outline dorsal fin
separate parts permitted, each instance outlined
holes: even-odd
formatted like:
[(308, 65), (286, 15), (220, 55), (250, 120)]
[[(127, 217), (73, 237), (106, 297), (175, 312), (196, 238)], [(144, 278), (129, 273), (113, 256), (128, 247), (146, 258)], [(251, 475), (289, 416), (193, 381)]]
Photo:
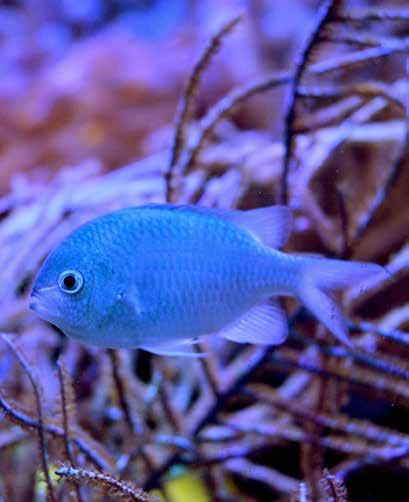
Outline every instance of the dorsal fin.
[(248, 231), (266, 245), (275, 248), (281, 248), (287, 241), (291, 232), (291, 225), (292, 221), (290, 209), (286, 206), (279, 205), (263, 207), (250, 210), (228, 210), (216, 208), (211, 208), (203, 206), (187, 205), (156, 205), (152, 204), (144, 207), (154, 209), (165, 209), (195, 212), (199, 214), (218, 216)]
[(291, 212), (289, 208), (285, 206), (276, 205), (244, 211), (231, 211), (226, 215), (226, 219), (247, 230), (255, 236), (259, 238), (265, 245), (275, 248), (280, 248), (287, 242), (291, 232)]

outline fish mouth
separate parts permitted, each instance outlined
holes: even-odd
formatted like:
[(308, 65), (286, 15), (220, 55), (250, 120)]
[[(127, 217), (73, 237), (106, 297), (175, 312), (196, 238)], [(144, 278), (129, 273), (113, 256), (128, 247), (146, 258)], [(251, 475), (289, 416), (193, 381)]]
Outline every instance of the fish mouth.
[[(57, 319), (57, 310), (55, 305), (47, 298), (42, 295), (43, 290), (33, 289), (31, 293), (29, 305), (29, 309), (33, 311), (37, 316), (43, 319), (48, 321), (52, 321)], [(45, 290), (50, 288), (44, 288)]]

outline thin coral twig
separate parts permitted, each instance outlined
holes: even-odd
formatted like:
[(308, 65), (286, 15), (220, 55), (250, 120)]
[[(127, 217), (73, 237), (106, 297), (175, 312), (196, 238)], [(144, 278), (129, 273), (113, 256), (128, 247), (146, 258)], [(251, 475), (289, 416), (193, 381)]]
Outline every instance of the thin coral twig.
[(351, 68), (354, 66), (369, 63), (373, 60), (383, 58), (400, 53), (406, 53), (409, 48), (409, 41), (406, 42), (394, 47), (375, 47), (367, 48), (331, 58), (321, 61), (310, 66), (307, 73), (318, 75), (322, 75), (337, 70), (343, 70)]
[(363, 364), (389, 375), (409, 381), (409, 371), (404, 368), (399, 366), (377, 354), (375, 355), (355, 350), (354, 351), (338, 347), (320, 346), (320, 350), (326, 354), (340, 358), (345, 358), (349, 357), (355, 361)]
[(390, 87), (383, 83), (374, 81), (368, 81), (366, 82), (341, 85), (321, 86), (312, 88), (307, 86), (299, 88), (298, 93), (300, 97), (311, 99), (328, 99), (333, 100), (348, 97), (355, 95), (362, 97), (372, 98), (381, 96), (391, 104), (404, 112), (405, 108), (400, 99), (392, 94)]
[(224, 466), (228, 471), (245, 478), (252, 479), (272, 487), (272, 488), (280, 493), (288, 493), (295, 490), (297, 483), (295, 479), (271, 468), (259, 465), (245, 458), (238, 458), (236, 459), (232, 459), (227, 461)]
[(293, 132), (294, 135), (305, 134), (310, 134), (325, 127), (336, 126), (343, 123), (348, 120), (352, 119), (355, 114), (360, 112), (367, 101), (360, 96), (348, 96), (335, 102), (334, 104), (324, 106), (314, 111), (298, 117), (295, 122)]
[(12, 445), (17, 444), (22, 441), (26, 440), (30, 437), (26, 431), (21, 429), (21, 428), (16, 426), (10, 429), (0, 431), (0, 449), (6, 448)]
[[(380, 354), (374, 354), (360, 350), (356, 346), (352, 349), (336, 346), (337, 347), (330, 346), (318, 340), (314, 340), (313, 343), (322, 353), (342, 359), (350, 359), (354, 361), (365, 365), (386, 374), (409, 381), (409, 371), (396, 362), (385, 357)], [(290, 333), (294, 340), (299, 340), (311, 344), (311, 339), (293, 330)]]
[[(318, 437), (290, 426), (286, 422), (285, 428), (278, 420), (278, 424), (266, 423), (260, 423), (256, 425), (229, 424), (233, 430), (240, 430), (244, 432), (250, 432), (261, 436), (264, 440), (263, 444), (268, 443), (271, 439), (271, 445), (276, 444), (281, 439), (291, 442), (306, 443), (348, 455), (352, 454), (357, 456), (370, 455), (380, 461), (387, 460), (393, 455), (402, 455), (402, 451), (407, 451), (406, 446), (375, 446), (368, 443), (368, 438), (358, 439), (350, 434), (348, 437), (331, 435), (323, 437)], [(223, 449), (212, 457), (208, 456), (205, 461), (206, 463), (222, 461), (227, 450)], [(252, 446), (249, 448), (250, 454), (254, 453)], [(235, 452), (231, 452), (234, 457)], [(236, 453), (240, 454), (240, 450)]]
[(409, 394), (406, 383), (397, 379), (389, 377), (384, 377), (378, 372), (366, 370), (362, 368), (355, 367), (355, 371), (351, 373), (349, 369), (332, 365), (324, 368), (311, 362), (305, 361), (301, 355), (290, 350), (283, 350), (281, 353), (277, 352), (272, 355), (271, 362), (280, 366), (297, 368), (308, 372), (314, 375), (322, 376), (328, 379), (333, 379), (341, 381), (383, 394), (405, 404), (409, 403)]
[(67, 461), (69, 461), (71, 466), (74, 466), (74, 460), (71, 449), (69, 445), (70, 439), (70, 432), (69, 434), (70, 427), (68, 415), (67, 404), (67, 391), (66, 387), (67, 385), (65, 371), (67, 371), (63, 367), (61, 362), (57, 360), (57, 365), (58, 375), (60, 386), (61, 403), (63, 422), (63, 438), (66, 457)]
[(236, 378), (227, 389), (220, 393), (215, 401), (196, 424), (193, 426), (192, 434), (196, 437), (205, 425), (212, 421), (225, 404), (228, 398), (237, 392), (251, 377), (254, 373), (266, 360), (271, 352), (271, 347), (265, 346), (256, 349), (252, 355), (252, 357), (248, 359), (246, 367)]
[(47, 485), (48, 495), (52, 502), (56, 502), (56, 499), (50, 475), (47, 447), (44, 429), (44, 423), (42, 401), (38, 382), (35, 376), (32, 368), (24, 356), (7, 335), (3, 334), (2, 338), (6, 343), (17, 359), (29, 379), (33, 389), (35, 398), (38, 416), (38, 441), (43, 472)]
[[(219, 121), (232, 112), (233, 108), (252, 96), (292, 82), (295, 77), (292, 73), (285, 71), (280, 72), (276, 72), (268, 76), (239, 89), (235, 89), (212, 107), (199, 123), (199, 131), (190, 148), (181, 156), (179, 164), (175, 168), (178, 172), (179, 177), (185, 173), (189, 172), (195, 165), (207, 139), (210, 137)], [(397, 52), (406, 52), (409, 48), (409, 44), (402, 47), (388, 48), (371, 48), (336, 57), (331, 59), (309, 65), (305, 70), (305, 74), (312, 75), (321, 75), (334, 70), (341, 69), (345, 69), (356, 64), (360, 64), (371, 61), (373, 59), (385, 57)], [(299, 95), (306, 95), (309, 91), (302, 89)], [(396, 104), (400, 105), (399, 101), (393, 100)], [(390, 96), (387, 101), (393, 101)], [(359, 89), (359, 83), (356, 88)]]
[(335, 4), (335, 0), (325, 0), (322, 4), (317, 15), (314, 27), (305, 46), (301, 52), (297, 63), (295, 73), (290, 87), (284, 123), (285, 131), (284, 145), (285, 149), (279, 199), (280, 203), (287, 204), (288, 200), (288, 175), (293, 148), (294, 138), (293, 129), (296, 112), (296, 104), (298, 88), (309, 61), (311, 53), (317, 41), (321, 30), (328, 21), (332, 13)]
[[(379, 326), (371, 322), (365, 321), (354, 321), (350, 319), (346, 320), (349, 330), (354, 332), (361, 333), (372, 333), (387, 339), (403, 345), (409, 345), (409, 332), (405, 332), (401, 330), (393, 329), (386, 329)], [(312, 318), (312, 315), (301, 306), (297, 320), (301, 320), (304, 318)], [(299, 338), (300, 335), (293, 331), (292, 334)]]
[(181, 159), (178, 173), (183, 174), (189, 172), (196, 163), (206, 141), (211, 135), (221, 119), (231, 113), (234, 108), (250, 97), (257, 94), (274, 88), (290, 82), (291, 74), (287, 72), (278, 72), (238, 89), (235, 89), (215, 104), (201, 120), (199, 124), (199, 131), (189, 150), (185, 152)]
[(167, 193), (167, 200), (172, 201), (173, 190), (172, 183), (173, 170), (176, 165), (185, 146), (186, 129), (192, 116), (192, 111), (194, 102), (202, 74), (209, 64), (212, 58), (219, 49), (223, 39), (234, 29), (242, 18), (238, 16), (225, 23), (222, 27), (211, 39), (208, 45), (193, 68), (184, 93), (179, 104), (176, 121), (175, 132), (171, 152), (169, 166), (166, 173)]
[(320, 37), (320, 41), (341, 44), (349, 44), (367, 47), (385, 47), (398, 48), (403, 44), (404, 44), (409, 40), (406, 38), (384, 37), (371, 34), (372, 33), (354, 32), (353, 31), (340, 34), (334, 33), (333, 34), (330, 29), (329, 32)]
[[(205, 357), (204, 358), (200, 358), (199, 363), (205, 377), (212, 391), (214, 396), (217, 397), (219, 393), (219, 385), (217, 372), (214, 366), (213, 361)], [(200, 344), (197, 348), (197, 352), (202, 352)]]
[[(71, 439), (71, 440), (88, 459), (91, 462), (98, 468), (107, 471), (112, 471), (114, 467), (114, 462), (110, 459), (108, 459), (108, 454), (105, 452), (101, 452), (101, 445), (95, 443), (91, 444), (92, 441), (89, 437), (89, 440), (84, 438), (84, 434), (80, 434), (78, 430)], [(39, 430), (39, 421), (28, 415), (20, 411), (3, 397), (0, 394), (0, 408), (11, 418), (9, 419), (24, 429), (34, 429)], [(55, 424), (43, 424), (43, 429), (52, 436), (62, 438), (64, 434), (63, 428)]]
[(323, 476), (320, 482), (322, 490), (327, 500), (331, 500), (334, 502), (347, 502), (347, 492), (345, 486), (340, 479), (337, 478), (328, 471), (328, 469), (323, 469)]
[(409, 333), (404, 331), (396, 330), (391, 330), (382, 328), (372, 323), (364, 321), (360, 322), (354, 322), (349, 319), (348, 324), (349, 329), (357, 332), (364, 333), (366, 332), (375, 334), (398, 343), (409, 346)]
[(142, 423), (135, 417), (135, 413), (133, 413), (131, 402), (128, 391), (128, 387), (122, 376), (122, 370), (125, 365), (125, 362), (121, 360), (120, 352), (113, 349), (108, 349), (108, 354), (111, 364), (112, 372), (112, 376), (118, 400), (124, 416), (126, 424), (133, 433), (141, 434), (142, 430)]
[(165, 415), (169, 423), (172, 427), (174, 432), (178, 433), (183, 429), (182, 422), (182, 418), (180, 414), (174, 405), (171, 398), (170, 394), (171, 390), (169, 387), (168, 382), (165, 375), (166, 373), (166, 367), (164, 361), (158, 360), (155, 362), (158, 364), (161, 374), (161, 382), (158, 390), (158, 394), (159, 400)]
[(343, 192), (338, 186), (336, 192), (339, 210), (340, 219), (341, 223), (342, 239), (342, 249), (339, 257), (346, 259), (349, 257), (351, 250), (349, 244), (349, 234), (348, 236), (349, 221), (348, 214), (345, 202), (345, 198)]
[[(261, 347), (256, 350), (248, 361), (246, 368), (237, 377), (230, 385), (227, 389), (220, 393), (204, 411), (188, 432), (189, 436), (197, 437), (201, 430), (216, 417), (218, 413), (224, 406), (228, 398), (237, 392), (266, 360), (271, 351), (271, 347)], [(149, 489), (157, 485), (162, 476), (167, 473), (172, 466), (181, 461), (181, 455), (177, 453), (169, 456), (150, 476), (145, 483), (145, 489)]]
[(279, 409), (322, 427), (329, 428), (335, 431), (357, 436), (372, 441), (379, 443), (385, 443), (391, 446), (405, 448), (409, 453), (409, 436), (397, 433), (389, 429), (375, 425), (367, 421), (354, 419), (353, 421), (347, 417), (339, 416), (330, 416), (322, 413), (318, 414), (314, 411), (292, 401), (281, 398), (279, 395), (264, 384), (252, 384), (247, 387), (246, 392), (256, 398), (270, 403), (275, 407)]
[[(75, 463), (73, 454), (70, 445), (70, 423), (69, 414), (67, 408), (68, 405), (73, 405), (67, 403), (68, 395), (71, 391), (67, 388), (72, 384), (68, 381), (68, 375), (66, 370), (59, 359), (57, 362), (58, 375), (60, 386), (61, 403), (63, 422), (63, 437), (66, 459), (69, 463), (70, 467), (75, 467)], [(78, 502), (82, 502), (83, 500), (80, 487), (76, 485), (75, 489)]]
[(398, 181), (400, 176), (408, 162), (409, 156), (409, 58), (406, 62), (408, 75), (407, 84), (407, 93), (405, 107), (405, 136), (400, 148), (399, 152), (395, 160), (390, 169), (388, 176), (376, 195), (372, 206), (365, 218), (358, 228), (354, 236), (354, 240), (359, 240), (366, 232), (386, 202), (388, 197)]
[(72, 467), (63, 466), (54, 472), (59, 476), (65, 478), (70, 482), (81, 483), (96, 487), (104, 488), (109, 493), (117, 498), (117, 500), (145, 502), (158, 502), (158, 498), (150, 495), (142, 490), (134, 486), (132, 483), (124, 481), (106, 474), (82, 469), (76, 469)]
[(392, 8), (388, 9), (384, 8), (367, 8), (350, 12), (346, 11), (339, 11), (334, 17), (334, 21), (349, 22), (384, 21), (409, 21), (409, 10), (407, 9)]

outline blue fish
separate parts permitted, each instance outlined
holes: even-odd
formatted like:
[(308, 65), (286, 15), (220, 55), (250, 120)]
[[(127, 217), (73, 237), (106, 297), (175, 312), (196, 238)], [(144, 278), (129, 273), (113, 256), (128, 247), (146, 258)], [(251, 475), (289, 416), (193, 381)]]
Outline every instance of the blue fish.
[(193, 355), (192, 342), (202, 335), (214, 333), (234, 342), (274, 345), (283, 343), (288, 335), (287, 318), (277, 299), (280, 295), (297, 297), (340, 342), (349, 344), (346, 323), (341, 311), (327, 291), (345, 288), (376, 274), (385, 274), (385, 269), (373, 263), (352, 262), (283, 253), (277, 250), (286, 243), (291, 231), (291, 212), (286, 206), (274, 206), (245, 211), (232, 211), (193, 206), (149, 205), (116, 211), (97, 218), (81, 226), (70, 235), (49, 255), (35, 279), (30, 306), (38, 316), (57, 326), (67, 335), (87, 344), (112, 348), (140, 348), (162, 355)]

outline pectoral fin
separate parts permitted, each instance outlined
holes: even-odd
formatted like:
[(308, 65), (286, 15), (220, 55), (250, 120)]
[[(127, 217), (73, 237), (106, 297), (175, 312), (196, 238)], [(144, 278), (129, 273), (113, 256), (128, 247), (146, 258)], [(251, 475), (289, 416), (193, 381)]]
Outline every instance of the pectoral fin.
[(134, 312), (136, 316), (139, 316), (144, 310), (141, 302), (139, 293), (136, 287), (132, 285), (131, 287), (117, 296), (117, 301), (121, 302)]

